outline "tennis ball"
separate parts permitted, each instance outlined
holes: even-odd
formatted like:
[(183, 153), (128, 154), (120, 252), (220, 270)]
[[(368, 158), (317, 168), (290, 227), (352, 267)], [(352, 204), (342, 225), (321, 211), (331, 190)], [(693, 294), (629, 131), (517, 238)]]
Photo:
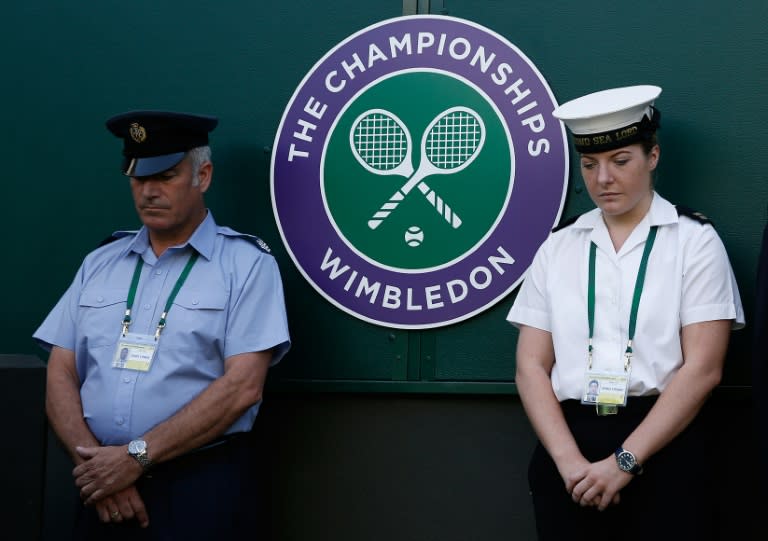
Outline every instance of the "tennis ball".
[(423, 242), (424, 238), (424, 234), (422, 230), (417, 226), (410, 226), (406, 231), (404, 237), (406, 242), (408, 246), (414, 247), (418, 247)]

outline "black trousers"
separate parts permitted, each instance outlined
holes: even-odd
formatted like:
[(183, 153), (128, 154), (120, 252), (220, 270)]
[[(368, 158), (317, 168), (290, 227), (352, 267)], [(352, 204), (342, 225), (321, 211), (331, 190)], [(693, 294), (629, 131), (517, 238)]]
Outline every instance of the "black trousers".
[(258, 539), (262, 530), (259, 496), (261, 492), (257, 475), (260, 464), (249, 433), (227, 439), (222, 443), (155, 466), (137, 482), (137, 488), (148, 511), (150, 526), (141, 529), (135, 520), (119, 523), (102, 523), (93, 508), (80, 505), (73, 538), (78, 541), (108, 540), (113, 541), (197, 541), (249, 539)]
[[(540, 443), (534, 451), (529, 468), (529, 484), (533, 501), (539, 541), (612, 539), (631, 540), (709, 540), (718, 538), (716, 469), (714, 452), (714, 431), (708, 429), (706, 406), (684, 432), (644, 464), (644, 473), (635, 477), (620, 493), (621, 502), (602, 511), (574, 503), (552, 459)], [(628, 404), (615, 415), (597, 416), (594, 407), (585, 406), (576, 401), (566, 401), (561, 404), (568, 424), (584, 456), (590, 461), (597, 461), (613, 454), (615, 450), (643, 419), (655, 402), (655, 397), (629, 398)]]

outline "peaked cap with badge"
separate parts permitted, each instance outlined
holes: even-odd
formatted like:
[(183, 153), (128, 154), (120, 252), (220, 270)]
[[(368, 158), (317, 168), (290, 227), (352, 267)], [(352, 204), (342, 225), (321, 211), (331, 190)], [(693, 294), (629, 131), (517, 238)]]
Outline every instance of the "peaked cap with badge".
[(116, 115), (107, 120), (106, 125), (109, 131), (123, 140), (123, 160), (122, 171), (127, 176), (140, 177), (153, 175), (169, 169), (179, 163), (190, 149), (208, 145), (208, 134), (218, 125), (218, 118), (211, 116), (167, 111), (137, 110)]
[(652, 105), (662, 91), (661, 87), (650, 85), (639, 85), (609, 89), (589, 94), (562, 104), (553, 111), (553, 116), (564, 122), (572, 133), (575, 147), (579, 153), (593, 153), (602, 152), (649, 140), (660, 126), (660, 112)]

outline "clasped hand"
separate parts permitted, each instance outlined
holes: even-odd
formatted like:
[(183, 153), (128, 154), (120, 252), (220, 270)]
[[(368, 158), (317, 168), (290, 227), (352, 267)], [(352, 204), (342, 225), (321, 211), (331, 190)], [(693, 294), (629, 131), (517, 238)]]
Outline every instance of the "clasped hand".
[(145, 528), (148, 523), (148, 516), (143, 502), (134, 485), (142, 473), (142, 466), (127, 454), (125, 446), (106, 446), (102, 447), (76, 447), (76, 453), (85, 460), (73, 469), (75, 484), (80, 490), (80, 496), (86, 506), (94, 505), (101, 520), (105, 522), (113, 521), (118, 522), (134, 518)]
[(584, 507), (589, 506), (596, 507), (601, 511), (605, 510), (611, 504), (618, 504), (620, 500), (620, 491), (632, 480), (632, 475), (617, 468), (614, 457), (610, 456), (605, 459), (591, 464), (585, 459), (583, 463), (577, 465), (565, 473), (564, 478), (567, 490), (574, 502)]

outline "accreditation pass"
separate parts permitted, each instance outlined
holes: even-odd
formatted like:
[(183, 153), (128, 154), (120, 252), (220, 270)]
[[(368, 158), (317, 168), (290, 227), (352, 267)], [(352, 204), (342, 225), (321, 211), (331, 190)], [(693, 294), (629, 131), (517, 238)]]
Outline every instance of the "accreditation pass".
[(112, 367), (119, 369), (126, 369), (146, 372), (149, 371), (154, 358), (158, 343), (155, 339), (154, 335), (149, 335), (134, 333), (127, 333), (119, 339), (113, 358)]

